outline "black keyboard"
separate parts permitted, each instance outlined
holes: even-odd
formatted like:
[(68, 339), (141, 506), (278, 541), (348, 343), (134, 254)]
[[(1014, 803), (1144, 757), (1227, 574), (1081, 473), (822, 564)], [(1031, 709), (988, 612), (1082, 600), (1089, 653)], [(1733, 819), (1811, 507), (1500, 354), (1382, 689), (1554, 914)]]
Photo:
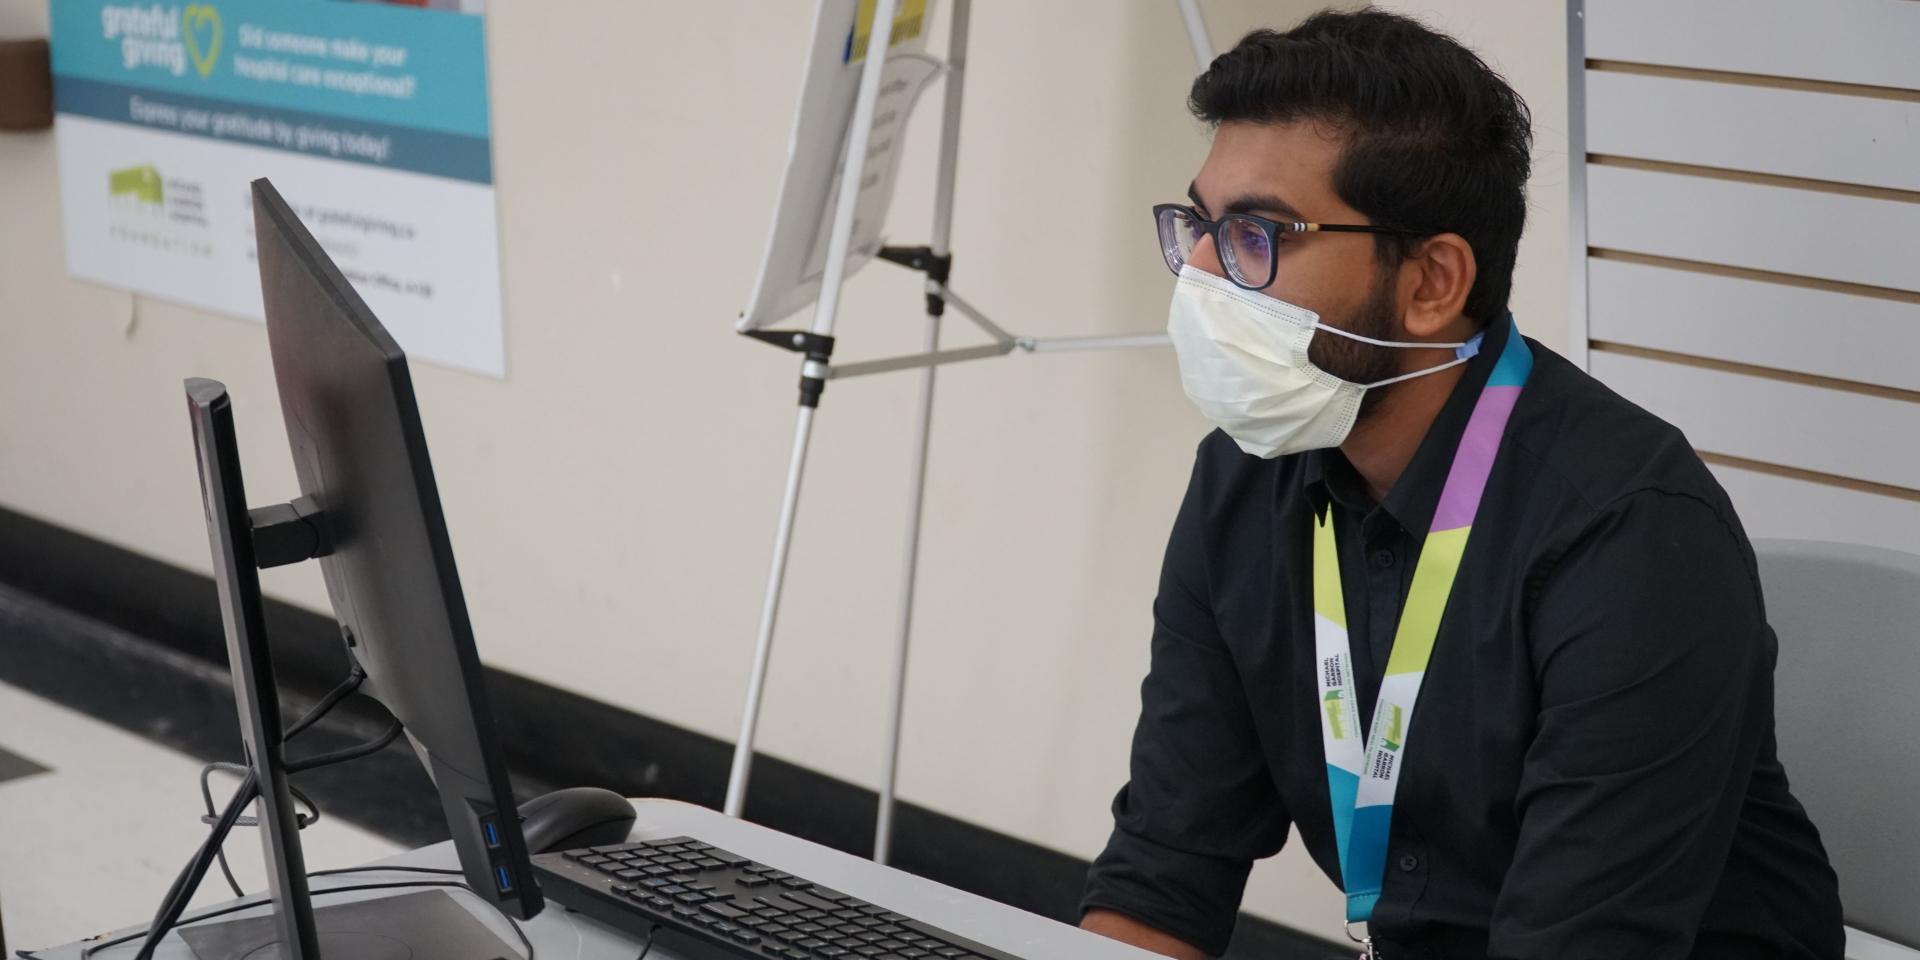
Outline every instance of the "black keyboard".
[(547, 899), (595, 919), (692, 960), (1019, 960), (1012, 956), (685, 836), (659, 840), (585, 848), (535, 856), (532, 861)]

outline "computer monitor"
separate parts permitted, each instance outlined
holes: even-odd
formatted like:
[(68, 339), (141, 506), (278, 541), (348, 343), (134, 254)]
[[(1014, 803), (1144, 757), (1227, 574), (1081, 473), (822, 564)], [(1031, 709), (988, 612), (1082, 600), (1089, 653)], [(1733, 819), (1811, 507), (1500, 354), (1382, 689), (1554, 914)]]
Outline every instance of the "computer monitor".
[[(310, 526), (331, 604), (351, 653), (368, 675), (360, 691), (377, 699), (402, 725), (436, 787), (467, 884), (513, 918), (532, 918), (544, 905), (529, 860), (493, 721), (404, 353), (270, 183), (262, 178), (252, 184), (257, 250), (271, 354), (301, 497), (280, 512)], [(263, 511), (246, 512), (228, 397), (220, 384), (199, 379), (188, 384), (215, 560), (250, 760), (259, 778), (271, 885), (281, 912), (310, 913), (302, 862), (285, 791), (275, 693), (260, 619), (257, 568), (275, 562), (256, 555)], [(283, 924), (293, 947), (309, 937)]]

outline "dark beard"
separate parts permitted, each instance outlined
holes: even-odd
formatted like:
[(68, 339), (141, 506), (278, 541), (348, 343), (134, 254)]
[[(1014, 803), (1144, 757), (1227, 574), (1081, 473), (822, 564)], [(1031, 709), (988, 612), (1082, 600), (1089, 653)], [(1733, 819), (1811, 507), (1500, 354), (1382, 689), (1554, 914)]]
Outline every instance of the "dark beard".
[[(1399, 350), (1360, 342), (1335, 334), (1317, 331), (1309, 345), (1309, 360), (1324, 371), (1348, 382), (1364, 385), (1394, 377), (1401, 372)], [(1347, 331), (1379, 340), (1403, 341), (1395, 308), (1392, 286), (1393, 271), (1382, 271), (1367, 299), (1344, 324), (1323, 321)], [(1380, 405), (1394, 385), (1366, 390), (1360, 405), (1357, 422), (1364, 422)]]

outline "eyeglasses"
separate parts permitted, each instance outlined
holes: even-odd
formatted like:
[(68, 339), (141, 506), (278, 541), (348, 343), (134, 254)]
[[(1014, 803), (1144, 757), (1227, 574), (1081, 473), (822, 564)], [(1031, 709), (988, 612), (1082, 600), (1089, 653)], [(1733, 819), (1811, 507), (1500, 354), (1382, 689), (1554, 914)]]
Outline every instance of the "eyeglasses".
[(1321, 232), (1367, 233), (1418, 236), (1419, 232), (1390, 227), (1276, 221), (1249, 214), (1230, 214), (1215, 220), (1204, 219), (1190, 206), (1179, 204), (1158, 204), (1153, 207), (1160, 246), (1168, 268), (1177, 275), (1188, 262), (1201, 237), (1213, 236), (1217, 254), (1229, 280), (1241, 288), (1260, 291), (1274, 282), (1277, 266), (1275, 252), (1284, 235)]

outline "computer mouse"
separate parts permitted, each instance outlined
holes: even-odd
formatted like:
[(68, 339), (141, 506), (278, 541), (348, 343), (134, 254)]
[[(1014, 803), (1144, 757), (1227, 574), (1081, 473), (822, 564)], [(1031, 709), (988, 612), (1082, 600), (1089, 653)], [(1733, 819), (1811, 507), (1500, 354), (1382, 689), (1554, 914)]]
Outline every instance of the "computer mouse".
[(525, 845), (530, 855), (552, 851), (621, 843), (628, 839), (636, 816), (631, 801), (612, 791), (595, 787), (576, 787), (554, 791), (529, 801), (518, 808)]

